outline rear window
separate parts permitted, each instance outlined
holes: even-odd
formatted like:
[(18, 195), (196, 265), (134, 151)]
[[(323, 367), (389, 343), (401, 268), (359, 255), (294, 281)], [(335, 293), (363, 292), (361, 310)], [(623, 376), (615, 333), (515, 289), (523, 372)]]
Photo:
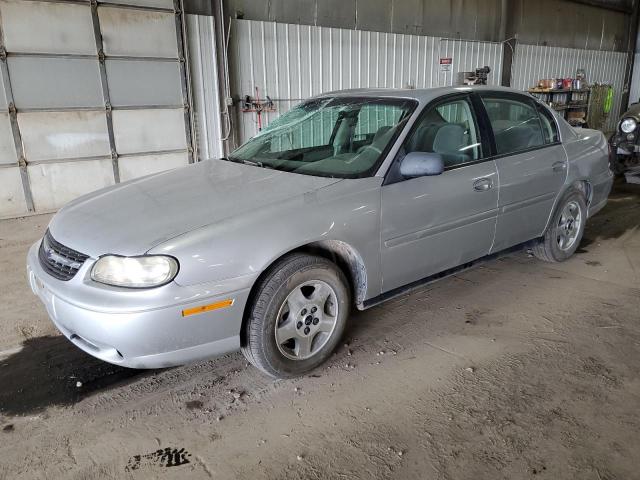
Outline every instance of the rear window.
[(532, 102), (503, 98), (488, 98), (484, 97), (483, 102), (487, 111), (496, 141), (497, 154), (501, 155), (513, 153), (545, 145), (547, 143), (543, 131), (540, 117), (537, 110)]

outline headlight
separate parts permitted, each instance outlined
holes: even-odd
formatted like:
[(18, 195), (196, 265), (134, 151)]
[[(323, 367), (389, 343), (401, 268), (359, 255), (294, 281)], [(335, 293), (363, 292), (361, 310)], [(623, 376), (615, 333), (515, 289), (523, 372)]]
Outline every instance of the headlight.
[(632, 118), (624, 118), (620, 124), (620, 128), (622, 132), (627, 133), (631, 133), (635, 131), (637, 125), (636, 121)]
[(179, 267), (178, 262), (173, 257), (161, 255), (154, 255), (134, 257), (125, 257), (113, 255), (107, 255), (100, 258), (94, 265), (91, 271), (91, 279), (97, 282), (115, 286), (134, 288), (145, 288), (161, 286), (171, 281), (177, 274)]

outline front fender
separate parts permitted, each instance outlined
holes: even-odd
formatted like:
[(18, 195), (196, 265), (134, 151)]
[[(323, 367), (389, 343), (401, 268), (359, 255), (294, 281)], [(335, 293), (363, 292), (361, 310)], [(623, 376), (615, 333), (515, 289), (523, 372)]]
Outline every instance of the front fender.
[(176, 257), (180, 263), (180, 270), (175, 280), (179, 285), (191, 285), (240, 277), (255, 278), (283, 255), (302, 246), (325, 241), (339, 241), (350, 245), (361, 257), (367, 272), (367, 296), (378, 295), (380, 287), (379, 256), (380, 187), (382, 178), (372, 177), (361, 179), (345, 180), (316, 191), (294, 197), (288, 200), (256, 209), (249, 213), (226, 219), (172, 239), (152, 249), (150, 253), (167, 254)]

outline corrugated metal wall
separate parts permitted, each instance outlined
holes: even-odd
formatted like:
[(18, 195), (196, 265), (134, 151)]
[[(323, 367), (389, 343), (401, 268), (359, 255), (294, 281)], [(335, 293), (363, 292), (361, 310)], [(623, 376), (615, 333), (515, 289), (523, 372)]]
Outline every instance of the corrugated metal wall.
[(545, 45), (557, 47), (597, 50), (626, 51), (627, 41), (631, 27), (630, 15), (621, 11), (612, 10), (575, 1), (557, 0), (508, 0), (511, 13), (507, 36), (517, 36), (518, 42), (530, 45)]
[(193, 88), (194, 128), (198, 160), (213, 158), (218, 158), (224, 155), (222, 142), (223, 130), (221, 123), (218, 89), (219, 76), (216, 60), (216, 49), (214, 20), (213, 16), (195, 15), (186, 15), (189, 52), (189, 61), (191, 84)]
[(531, 45), (517, 44), (512, 69), (511, 87), (518, 89), (525, 90), (535, 85), (538, 80), (545, 78), (574, 77), (578, 68), (585, 69), (588, 83), (596, 82), (612, 84), (614, 88), (614, 98), (612, 110), (606, 124), (606, 130), (614, 130), (622, 108), (622, 96), (627, 53), (608, 51), (576, 49)]
[[(220, 136), (230, 128), (221, 124), (214, 24), (211, 17), (187, 15), (189, 56), (182, 44), (181, 0), (107, 0), (95, 2), (80, 0), (0, 0), (0, 47), (6, 48), (7, 56), (0, 55), (0, 217), (55, 209), (80, 194), (126, 179), (187, 163), (191, 154), (191, 120), (194, 124), (198, 158), (221, 156)], [(303, 99), (329, 90), (362, 87), (427, 87), (456, 84), (459, 72), (485, 65), (492, 67), (489, 83), (498, 85), (502, 68), (502, 43), (418, 35), (442, 31), (432, 25), (434, 18), (442, 18), (442, 28), (453, 35), (484, 40), (501, 37), (495, 0), (461, 0), (440, 5), (436, 16), (429, 0), (374, 0), (370, 3), (279, 0), (259, 5), (252, 0), (227, 0), (227, 4), (246, 10), (250, 17), (315, 23), (311, 26), (252, 20), (234, 20), (231, 24), (230, 58), (233, 96), (255, 95), (255, 88), (275, 101), (277, 112), (266, 115), (265, 123)], [(617, 36), (628, 17), (619, 12), (593, 13), (599, 10), (563, 1), (553, 15), (534, 15), (539, 9), (519, 0), (515, 8), (519, 38), (531, 38), (526, 32), (542, 35), (551, 17), (556, 34), (552, 41), (568, 46), (585, 45), (589, 50), (518, 44), (515, 54), (512, 86), (525, 90), (540, 78), (574, 75), (577, 68), (586, 68), (589, 81), (613, 83), (617, 95), (607, 127), (613, 128), (621, 109), (625, 54), (610, 51), (621, 47)], [(237, 113), (239, 140), (244, 141), (257, 132), (255, 113)], [(572, 23), (573, 34), (564, 35), (564, 23), (576, 9), (585, 16)], [(635, 73), (631, 94), (632, 101), (640, 98), (640, 75)], [(438, 59), (451, 56), (453, 63), (450, 72), (441, 71)], [(188, 91), (186, 66), (190, 63), (193, 92)], [(185, 108), (192, 93), (194, 111)]]
[[(519, 41), (529, 44), (543, 44), (563, 47), (601, 49), (622, 51), (626, 49), (626, 38), (630, 25), (628, 13), (602, 8), (588, 3), (598, 3), (590, 1), (580, 3), (573, 0), (342, 0), (223, 0), (227, 14), (233, 18), (241, 18), (248, 20), (287, 23), (370, 31), (470, 39), (485, 41), (504, 41), (502, 6), (506, 7), (511, 25), (507, 37), (517, 34)], [(622, 0), (607, 0), (609, 5), (630, 10)]]
[(0, 46), (6, 48), (7, 58), (1, 61), (0, 125), (0, 217), (56, 209), (75, 197), (111, 184), (154, 172), (187, 164), (189, 156), (190, 134), (184, 65), (179, 59), (183, 57), (181, 16), (177, 15), (174, 0), (122, 0), (97, 2), (0, 0), (1, 37)]
[(635, 53), (634, 64), (632, 75), (632, 80), (630, 88), (629, 104), (640, 102), (640, 53)]
[[(262, 99), (266, 94), (274, 100), (278, 112), (267, 114), (263, 121), (265, 125), (274, 117), (286, 111), (301, 100), (325, 92), (340, 89), (371, 87), (403, 88), (407, 87), (424, 88), (456, 84), (459, 72), (486, 65), (492, 68), (488, 83), (495, 85), (500, 83), (502, 55), (502, 43), (442, 39), (438, 37), (418, 36), (244, 20), (235, 20), (232, 25), (230, 48), (230, 60), (232, 64), (232, 93), (237, 97), (254, 96), (256, 86)], [(256, 113), (239, 113), (239, 134), (241, 143), (258, 132)], [(450, 72), (441, 72), (439, 62), (440, 57), (452, 57), (453, 63)]]
[(450, 37), (456, 38), (462, 36), (470, 39), (486, 41), (496, 41), (500, 39), (500, 14), (502, 0), (306, 0), (271, 0), (267, 1), (245, 0), (222, 0), (226, 11), (233, 18), (242, 18), (246, 20), (298, 24), (379, 32)]

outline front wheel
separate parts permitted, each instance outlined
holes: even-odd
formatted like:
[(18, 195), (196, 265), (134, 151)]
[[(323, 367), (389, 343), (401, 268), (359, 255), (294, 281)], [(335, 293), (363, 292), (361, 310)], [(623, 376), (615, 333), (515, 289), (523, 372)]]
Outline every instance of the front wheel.
[(557, 209), (546, 232), (541, 240), (533, 249), (534, 255), (542, 260), (550, 262), (561, 262), (572, 256), (581, 242), (587, 217), (587, 207), (585, 198), (581, 191), (572, 189), (564, 196)]
[(293, 254), (285, 257), (272, 267), (256, 288), (242, 337), (242, 352), (253, 365), (269, 375), (278, 378), (296, 377), (317, 367), (327, 359), (338, 344), (345, 328), (350, 306), (350, 293), (347, 281), (343, 273), (335, 264), (321, 257), (304, 254)]

